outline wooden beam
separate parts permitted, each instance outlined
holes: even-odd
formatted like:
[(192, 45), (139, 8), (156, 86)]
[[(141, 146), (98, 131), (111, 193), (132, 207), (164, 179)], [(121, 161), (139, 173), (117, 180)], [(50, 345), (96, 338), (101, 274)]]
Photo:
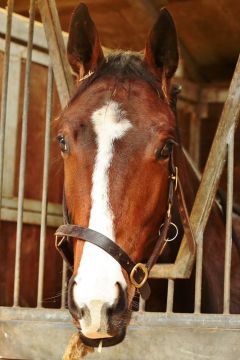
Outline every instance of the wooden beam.
[(227, 98), (228, 92), (227, 88), (222, 88), (214, 86), (206, 86), (208, 87), (204, 87), (201, 91), (201, 101), (204, 103), (223, 103), (225, 102)]
[(181, 85), (182, 89), (178, 97), (179, 99), (194, 105), (204, 106), (210, 103), (219, 103), (223, 104), (226, 101), (228, 93), (228, 88), (226, 84), (219, 86), (218, 84), (214, 85), (207, 85), (205, 86), (180, 77), (173, 77), (173, 83)]
[(65, 107), (67, 104), (74, 91), (75, 86), (71, 72), (71, 69), (67, 59), (62, 33), (57, 10), (55, 0), (38, 0), (38, 4), (47, 39), (51, 61), (58, 93), (62, 107)]
[[(29, 224), (40, 225), (41, 223), (41, 201), (36, 200), (24, 199), (23, 208), (23, 223)], [(6, 198), (6, 197), (2, 199), (2, 206), (0, 214), (0, 219), (4, 221), (11, 221), (15, 222), (17, 219), (17, 206), (18, 198)], [(47, 214), (47, 225), (53, 227), (58, 227), (62, 222), (62, 205), (53, 203), (48, 203)]]
[[(28, 39), (28, 27), (29, 19), (19, 14), (13, 13), (12, 22), (12, 27), (11, 32), (12, 38), (19, 40), (22, 42), (27, 43)], [(46, 39), (44, 31), (43, 24), (35, 20), (34, 25), (34, 29), (33, 46), (46, 50), (48, 49), (48, 45)], [(0, 34), (4, 37), (6, 27), (6, 23), (7, 13), (5, 9), (0, 8)], [(63, 37), (65, 45), (67, 43), (68, 35), (66, 32), (62, 32)]]

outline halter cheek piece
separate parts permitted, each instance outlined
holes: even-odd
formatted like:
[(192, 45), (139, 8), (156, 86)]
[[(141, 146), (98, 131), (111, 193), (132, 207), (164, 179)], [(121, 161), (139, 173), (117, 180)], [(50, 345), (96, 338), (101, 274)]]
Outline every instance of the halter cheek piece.
[(131, 283), (140, 293), (143, 299), (148, 299), (150, 292), (150, 288), (147, 280), (151, 269), (156, 263), (158, 258), (163, 251), (168, 241), (167, 236), (169, 228), (171, 224), (171, 211), (175, 193), (176, 195), (179, 212), (190, 251), (195, 254), (196, 244), (192, 232), (182, 189), (181, 183), (178, 177), (178, 168), (173, 165), (173, 156), (172, 151), (169, 160), (169, 179), (168, 202), (168, 206), (164, 222), (161, 226), (160, 231), (151, 255), (146, 264), (134, 262), (120, 246), (104, 235), (94, 230), (71, 224), (66, 204), (65, 195), (63, 198), (63, 215), (65, 224), (60, 226), (55, 233), (56, 237), (56, 247), (71, 269), (73, 268), (73, 250), (70, 238), (87, 241), (99, 247), (115, 259), (127, 273)]

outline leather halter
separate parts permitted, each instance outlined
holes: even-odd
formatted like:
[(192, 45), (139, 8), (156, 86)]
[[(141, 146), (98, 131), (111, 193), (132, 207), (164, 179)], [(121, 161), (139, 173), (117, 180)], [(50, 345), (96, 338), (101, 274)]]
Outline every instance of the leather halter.
[(127, 273), (131, 282), (140, 293), (143, 299), (148, 299), (150, 292), (150, 288), (147, 280), (151, 269), (156, 263), (158, 258), (163, 251), (166, 245), (168, 232), (171, 221), (171, 211), (174, 199), (174, 194), (176, 194), (179, 212), (190, 251), (195, 254), (196, 245), (190, 225), (188, 213), (186, 206), (182, 189), (181, 183), (178, 177), (178, 170), (173, 163), (173, 155), (171, 150), (169, 161), (169, 178), (168, 201), (168, 207), (163, 225), (159, 236), (156, 240), (152, 253), (146, 264), (134, 262), (120, 246), (104, 235), (94, 230), (71, 224), (70, 218), (67, 209), (65, 195), (63, 198), (63, 215), (65, 224), (60, 226), (55, 233), (56, 237), (56, 247), (71, 269), (73, 268), (73, 249), (70, 242), (70, 238), (87, 241), (99, 247), (105, 251), (116, 260)]

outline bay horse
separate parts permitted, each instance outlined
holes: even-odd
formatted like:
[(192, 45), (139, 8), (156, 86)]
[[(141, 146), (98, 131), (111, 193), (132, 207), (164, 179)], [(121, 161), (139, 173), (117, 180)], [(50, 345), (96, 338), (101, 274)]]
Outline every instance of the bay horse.
[[(177, 146), (175, 114), (172, 107), (171, 80), (178, 66), (178, 46), (176, 30), (172, 17), (166, 9), (162, 9), (156, 22), (149, 33), (144, 53), (118, 51), (104, 57), (96, 27), (90, 16), (86, 5), (80, 4), (74, 11), (71, 22), (67, 49), (69, 62), (74, 72), (80, 79), (76, 92), (58, 119), (58, 139), (64, 163), (64, 214), (65, 224), (57, 230), (58, 247), (67, 261), (72, 265), (73, 272), (69, 285), (68, 307), (81, 334), (82, 340), (86, 345), (97, 346), (101, 340), (104, 346), (113, 345), (123, 340), (130, 319), (132, 302), (137, 287), (144, 298), (149, 297), (148, 272), (162, 251), (165, 258), (170, 259), (176, 252), (176, 246), (164, 249), (168, 232), (171, 226), (171, 218), (178, 208), (177, 226), (182, 213), (183, 228), (188, 234), (190, 251), (196, 251), (188, 220), (186, 206), (190, 211), (198, 184), (181, 148)], [(209, 225), (206, 231), (204, 273), (206, 311), (220, 312), (222, 307), (224, 240), (224, 226), (219, 209), (215, 206), (211, 216), (216, 228)], [(234, 285), (239, 279), (238, 256), (235, 250), (232, 265), (236, 271), (232, 272)], [(232, 309), (239, 312), (239, 299), (236, 291), (232, 293)], [(191, 289), (183, 294), (188, 297)]]

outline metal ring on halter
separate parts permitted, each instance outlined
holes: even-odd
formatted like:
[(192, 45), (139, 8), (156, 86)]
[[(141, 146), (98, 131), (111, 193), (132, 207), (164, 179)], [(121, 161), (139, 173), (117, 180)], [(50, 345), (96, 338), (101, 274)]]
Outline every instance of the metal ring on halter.
[[(169, 239), (168, 238), (164, 241), (169, 242), (174, 241), (177, 237), (179, 233), (179, 232), (178, 228), (176, 224), (172, 222), (170, 222), (170, 226), (171, 224), (175, 229), (176, 233), (175, 236)], [(159, 236), (161, 233), (161, 229), (164, 225), (163, 223), (160, 227), (159, 232)]]

